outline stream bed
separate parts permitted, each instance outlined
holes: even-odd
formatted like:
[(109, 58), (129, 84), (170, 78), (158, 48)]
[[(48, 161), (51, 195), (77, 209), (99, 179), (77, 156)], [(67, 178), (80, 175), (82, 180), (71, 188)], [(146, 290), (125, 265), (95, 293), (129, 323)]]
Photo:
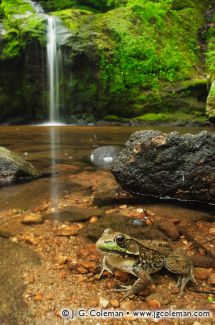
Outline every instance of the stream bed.
[[(0, 310), (0, 320), (4, 325), (65, 324), (59, 312), (64, 307), (77, 308), (81, 306), (103, 308), (105, 299), (108, 307), (125, 309), (182, 308), (214, 309), (214, 305), (208, 299), (208, 295), (200, 294), (187, 290), (183, 302), (177, 295), (175, 279), (172, 275), (161, 276), (155, 275), (155, 284), (141, 297), (120, 304), (121, 294), (107, 291), (118, 282), (130, 281), (130, 277), (119, 272), (114, 276), (107, 275), (104, 280), (98, 281), (100, 255), (94, 244), (105, 228), (110, 227), (129, 233), (136, 237), (146, 236), (146, 239), (159, 239), (172, 241), (173, 246), (185, 249), (190, 256), (205, 254), (199, 247), (194, 247), (193, 242), (186, 239), (186, 234), (178, 237), (177, 241), (165, 227), (155, 227), (152, 220), (169, 220), (175, 224), (182, 224), (195, 232), (192, 238), (197, 234), (197, 240), (211, 257), (215, 252), (213, 235), (206, 241), (210, 228), (214, 223), (215, 207), (191, 205), (184, 203), (180, 205), (165, 201), (142, 199), (137, 201), (118, 193), (118, 186), (109, 170), (97, 168), (90, 161), (90, 152), (98, 146), (110, 145), (123, 146), (131, 134), (137, 130), (152, 129), (152, 127), (122, 127), (112, 126), (104, 127), (60, 126), (56, 127), (36, 126), (1, 127), (0, 144), (27, 159), (43, 174), (41, 178), (28, 182), (0, 188), (0, 234), (2, 238), (0, 264), (6, 265), (1, 288), (0, 302), (3, 307)], [(208, 289), (210, 276), (214, 272), (210, 264), (206, 269), (200, 268), (199, 288)], [(199, 133), (203, 128), (186, 128), (173, 128), (181, 133)], [(153, 129), (165, 132), (172, 132), (172, 128), (162, 127), (153, 127)], [(14, 268), (16, 264), (17, 277), (14, 277)], [(97, 293), (93, 297), (91, 291)], [(11, 309), (11, 316), (7, 311)], [(137, 320), (137, 324), (142, 322)]]

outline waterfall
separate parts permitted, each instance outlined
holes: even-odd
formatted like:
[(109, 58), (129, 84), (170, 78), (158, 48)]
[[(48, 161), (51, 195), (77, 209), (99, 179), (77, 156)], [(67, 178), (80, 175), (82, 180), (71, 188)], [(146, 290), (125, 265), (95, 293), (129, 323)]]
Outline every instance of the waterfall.
[(47, 56), (48, 74), (49, 96), (49, 122), (52, 124), (58, 124), (60, 121), (60, 90), (59, 92), (61, 77), (62, 79), (62, 54), (59, 42), (58, 31), (58, 21), (56, 17), (51, 16), (47, 16), (47, 21), (48, 25), (47, 30)]
[(35, 2), (31, 0), (24, 0), (32, 6), (38, 15), (42, 15), (47, 21), (47, 43), (46, 47), (47, 57), (47, 77), (49, 97), (48, 96), (49, 119), (48, 123), (44, 123), (47, 125), (60, 125), (60, 109), (61, 103), (60, 84), (62, 80), (62, 53), (60, 45), (61, 40), (63, 31), (65, 35), (65, 29), (61, 25), (58, 18), (53, 16), (47, 15), (44, 11), (40, 4)]

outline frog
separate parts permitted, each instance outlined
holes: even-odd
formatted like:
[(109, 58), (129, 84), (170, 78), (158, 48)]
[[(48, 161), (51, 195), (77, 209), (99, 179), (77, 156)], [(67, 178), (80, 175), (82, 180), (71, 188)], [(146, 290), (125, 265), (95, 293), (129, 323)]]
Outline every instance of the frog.
[(178, 296), (182, 296), (189, 281), (197, 284), (193, 271), (193, 265), (191, 260), (183, 249), (174, 249), (168, 242), (156, 240), (148, 240), (146, 239), (140, 240), (126, 234), (114, 230), (110, 228), (106, 228), (103, 233), (96, 243), (96, 247), (103, 253), (102, 266), (99, 278), (101, 278), (104, 272), (107, 271), (113, 274), (113, 270), (117, 269), (133, 275), (137, 278), (133, 284), (134, 285), (125, 286), (121, 285), (118, 289), (114, 289), (111, 291), (125, 291), (126, 293), (123, 300), (131, 295), (135, 295), (146, 288), (152, 281), (151, 275), (159, 271), (164, 268), (172, 273), (179, 275), (177, 286), (181, 288)]

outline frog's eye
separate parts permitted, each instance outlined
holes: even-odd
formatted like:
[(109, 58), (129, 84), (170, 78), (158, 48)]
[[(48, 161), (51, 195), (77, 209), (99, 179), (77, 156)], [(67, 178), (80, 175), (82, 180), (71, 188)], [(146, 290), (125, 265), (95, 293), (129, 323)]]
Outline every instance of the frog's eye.
[(120, 246), (123, 247), (125, 247), (125, 236), (122, 234), (118, 234), (115, 238), (116, 243)]

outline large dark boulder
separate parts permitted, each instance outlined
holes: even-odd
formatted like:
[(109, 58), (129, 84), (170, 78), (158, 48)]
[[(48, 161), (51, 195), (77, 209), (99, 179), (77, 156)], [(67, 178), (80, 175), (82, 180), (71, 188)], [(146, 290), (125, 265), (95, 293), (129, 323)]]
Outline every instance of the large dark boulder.
[(188, 134), (180, 135), (178, 132), (164, 133), (156, 131), (138, 131), (131, 135), (124, 148), (115, 162), (112, 168), (113, 174), (123, 189), (135, 194), (139, 194), (144, 196), (202, 201), (210, 203), (215, 203), (215, 134), (204, 132), (194, 135)]
[(40, 175), (38, 171), (28, 162), (23, 159), (16, 154), (7, 149), (3, 147), (0, 147), (0, 186), (5, 185), (12, 183), (30, 179), (38, 177)]

